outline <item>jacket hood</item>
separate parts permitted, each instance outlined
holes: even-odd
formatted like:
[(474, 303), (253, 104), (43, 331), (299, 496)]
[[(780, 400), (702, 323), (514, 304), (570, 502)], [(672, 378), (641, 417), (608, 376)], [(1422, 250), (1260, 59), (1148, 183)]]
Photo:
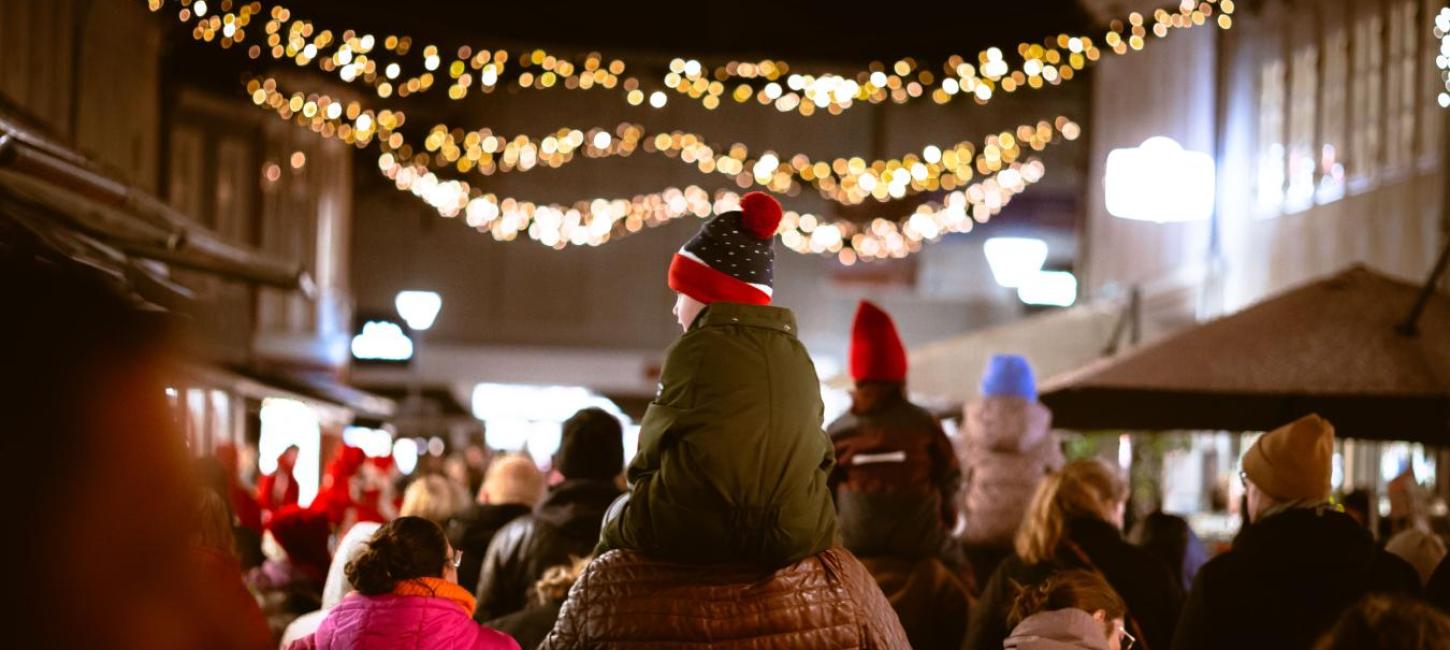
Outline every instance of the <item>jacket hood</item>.
[(964, 422), (967, 442), (973, 446), (996, 452), (1027, 453), (1045, 452), (1045, 447), (1056, 447), (1050, 432), (1052, 418), (1049, 410), (1041, 404), (1028, 398), (1009, 396), (988, 396), (968, 402), (964, 409)]
[(535, 510), (534, 516), (537, 521), (562, 530), (567, 536), (581, 538), (599, 535), (605, 512), (622, 491), (613, 483), (589, 479), (571, 479), (556, 485)]
[(1003, 644), (1006, 650), (1108, 650), (1109, 646), (1103, 622), (1096, 619), (1089, 613), (1079, 609), (1070, 608), (1043, 612), (1028, 617), (1015, 627)]
[(352, 526), (339, 542), (329, 567), (324, 585), (321, 604), (321, 610), (327, 610), (335, 606), (348, 594), (355, 590), (345, 574), (345, 567), (352, 557), (373, 535), (382, 525), (372, 522), (362, 522)]
[(1272, 567), (1271, 571), (1299, 575), (1307, 569), (1323, 575), (1341, 574), (1345, 572), (1370, 570), (1376, 558), (1375, 542), (1368, 532), (1347, 515), (1325, 506), (1311, 509), (1305, 508), (1293, 509), (1267, 517), (1246, 527), (1233, 542), (1233, 551), (1264, 562), (1255, 566)]

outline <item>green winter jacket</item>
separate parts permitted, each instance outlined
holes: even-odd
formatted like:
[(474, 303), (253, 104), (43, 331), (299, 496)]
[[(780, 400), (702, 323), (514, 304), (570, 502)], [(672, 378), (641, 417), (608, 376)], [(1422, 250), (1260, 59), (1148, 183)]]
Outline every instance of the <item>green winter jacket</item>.
[(641, 421), (639, 448), (628, 469), (628, 500), (611, 509), (597, 553), (613, 549), (631, 549), (665, 560), (702, 563), (749, 562), (776, 568), (829, 549), (835, 543), (836, 519), (827, 481), (834, 464), (833, 447), (822, 429), (823, 408), (817, 374), (805, 348), (796, 337), (797, 326), (792, 312), (783, 308), (717, 302), (706, 307), (685, 334), (668, 349), (659, 394)]

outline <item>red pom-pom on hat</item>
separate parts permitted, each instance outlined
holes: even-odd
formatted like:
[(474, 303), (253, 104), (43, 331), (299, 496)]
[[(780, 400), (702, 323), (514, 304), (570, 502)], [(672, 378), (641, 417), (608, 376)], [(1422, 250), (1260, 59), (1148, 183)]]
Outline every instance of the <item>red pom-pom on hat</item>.
[(907, 356), (891, 317), (877, 306), (863, 299), (858, 307), (853, 324), (849, 354), (849, 363), (851, 376), (855, 382), (873, 381), (904, 382), (907, 376)]
[(745, 229), (760, 240), (768, 240), (773, 237), (782, 218), (782, 207), (776, 199), (768, 194), (761, 192), (751, 192), (744, 195), (740, 201), (740, 208), (743, 214), (742, 223)]

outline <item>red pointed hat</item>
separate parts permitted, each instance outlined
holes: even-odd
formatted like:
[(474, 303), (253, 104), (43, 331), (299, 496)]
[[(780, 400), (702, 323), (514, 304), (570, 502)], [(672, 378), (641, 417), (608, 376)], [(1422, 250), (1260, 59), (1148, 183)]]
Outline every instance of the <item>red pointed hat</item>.
[(855, 382), (874, 381), (905, 382), (907, 374), (907, 359), (905, 351), (890, 315), (872, 303), (862, 300), (858, 306), (853, 325), (849, 355), (850, 374)]
[(782, 208), (774, 198), (761, 192), (751, 192), (742, 197), (739, 211), (721, 213), (710, 221), (674, 255), (668, 272), (668, 285), (672, 290), (689, 296), (702, 303), (727, 302), (763, 305), (770, 304), (773, 290), (773, 238), (782, 217)]

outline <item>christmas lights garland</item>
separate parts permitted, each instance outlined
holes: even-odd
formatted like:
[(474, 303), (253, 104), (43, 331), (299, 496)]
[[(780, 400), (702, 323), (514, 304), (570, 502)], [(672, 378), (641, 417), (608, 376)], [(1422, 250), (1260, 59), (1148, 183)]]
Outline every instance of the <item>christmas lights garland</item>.
[(582, 157), (595, 158), (631, 155), (639, 151), (670, 156), (690, 165), (703, 174), (717, 173), (731, 177), (742, 190), (756, 185), (775, 192), (796, 195), (802, 182), (814, 186), (823, 198), (846, 205), (858, 205), (872, 198), (882, 202), (925, 191), (953, 190), (966, 185), (976, 175), (992, 174), (1022, 157), (1026, 150), (1041, 151), (1057, 137), (1073, 140), (1081, 133), (1076, 123), (1063, 116), (988, 136), (980, 149), (971, 140), (944, 146), (930, 145), (897, 159), (867, 161), (859, 157), (836, 157), (832, 162), (814, 161), (804, 154), (782, 157), (771, 151), (752, 158), (747, 147), (739, 142), (718, 153), (701, 135), (678, 131), (649, 135), (641, 125), (624, 122), (611, 131), (599, 128), (585, 130), (562, 128), (538, 140), (524, 135), (510, 138), (482, 129), (468, 133), (440, 124), (431, 129), (423, 145), (427, 153), (413, 151), (394, 130), (402, 125), (405, 116), (400, 112), (363, 110), (357, 102), (345, 103), (323, 94), (282, 93), (275, 79), (254, 79), (246, 85), (254, 103), (273, 108), (283, 119), (294, 119), (318, 131), (335, 129), (345, 142), (367, 145), (380, 127), (386, 127), (383, 149), (441, 170), (451, 165), (461, 172), (476, 171), (484, 175), (513, 170), (525, 171), (543, 166), (557, 168)]
[[(412, 149), (398, 129), (407, 119), (400, 111), (376, 111), (321, 95), (286, 95), (276, 90), (276, 80), (251, 81), (255, 103), (326, 137), (339, 139), (362, 148), (376, 141), (383, 150), (379, 157), (379, 168), (401, 191), (410, 191), (447, 218), (463, 214), (468, 225), (491, 234), (498, 241), (512, 241), (522, 232), (546, 246), (595, 245), (690, 215), (703, 218), (732, 208), (739, 197), (733, 192), (721, 190), (712, 195), (695, 185), (621, 199), (596, 198), (567, 205), (534, 203), (480, 192), (465, 181), (443, 179), (427, 166), (427, 155), (401, 156)], [(900, 222), (877, 218), (865, 226), (849, 222), (826, 222), (809, 213), (787, 212), (779, 230), (783, 244), (798, 253), (835, 254), (842, 263), (908, 255), (920, 250), (922, 245), (947, 233), (969, 231), (975, 222), (985, 222), (1046, 172), (1041, 162), (1030, 158), (1025, 161), (1012, 161), (978, 182), (949, 193), (944, 201), (924, 203)]]
[[(402, 61), (415, 47), (409, 36), (386, 36), (380, 44), (374, 36), (346, 29), (339, 37), (305, 19), (293, 18), (291, 10), (278, 2), (265, 17), (261, 1), (219, 0), (177, 0), (181, 22), (194, 23), (191, 35), (198, 41), (217, 42), (225, 49), (246, 42), (253, 20), (265, 19), (266, 46), (257, 43), (247, 48), (250, 58), (291, 59), (299, 66), (315, 65), (347, 82), (368, 84), (383, 98), (424, 92), (445, 81), (450, 99), (464, 99), (474, 89), (488, 94), (506, 82), (520, 88), (610, 89), (622, 92), (630, 105), (666, 106), (668, 89), (696, 100), (709, 110), (719, 106), (724, 96), (744, 104), (752, 99), (785, 112), (840, 114), (857, 103), (907, 103), (925, 96), (942, 105), (968, 96), (977, 104), (986, 104), (996, 93), (1061, 84), (1105, 52), (1088, 36), (1057, 35), (1037, 43), (1022, 43), (1015, 49), (1022, 63), (1010, 65), (1001, 49), (993, 47), (978, 53), (975, 64), (961, 56), (950, 57), (935, 74), (908, 57), (888, 65), (877, 61), (855, 75), (794, 73), (787, 61), (731, 62), (708, 71), (698, 60), (675, 58), (657, 88), (645, 89), (638, 78), (624, 75), (628, 64), (592, 52), (574, 61), (539, 49), (513, 53), (463, 45), (444, 66), (444, 56), (434, 44), (421, 47), (423, 71), (404, 74)], [(1144, 48), (1150, 34), (1163, 39), (1170, 31), (1211, 24), (1223, 29), (1231, 28), (1234, 0), (1182, 0), (1174, 11), (1159, 8), (1152, 16), (1151, 28), (1146, 17), (1133, 11), (1125, 21), (1114, 19), (1101, 41), (1117, 56)], [(152, 11), (162, 10), (167, 0), (147, 0)]]

